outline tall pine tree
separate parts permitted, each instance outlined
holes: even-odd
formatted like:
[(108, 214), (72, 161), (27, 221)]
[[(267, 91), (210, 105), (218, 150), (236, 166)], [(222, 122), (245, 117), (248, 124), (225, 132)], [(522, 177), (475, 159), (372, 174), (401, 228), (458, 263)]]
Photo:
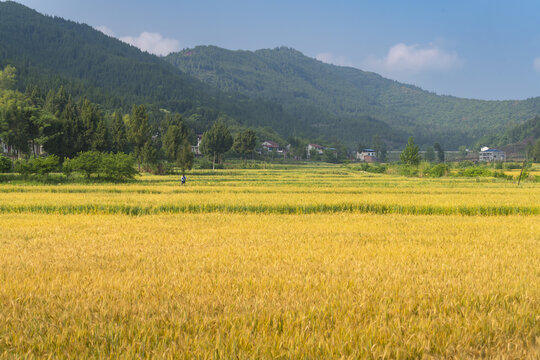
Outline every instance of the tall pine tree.
[(112, 119), (111, 130), (111, 145), (113, 153), (120, 153), (126, 151), (127, 139), (125, 123), (124, 123), (121, 112), (118, 110), (113, 113)]
[[(149, 147), (152, 146), (151, 141), (151, 131), (148, 119), (148, 115), (144, 106), (145, 105), (133, 105), (129, 125), (130, 135), (134, 148), (134, 154), (138, 164), (139, 170), (140, 172), (141, 163), (143, 163), (143, 157), (149, 160), (149, 156), (150, 151)], [(143, 155), (143, 150), (146, 144), (146, 148)]]

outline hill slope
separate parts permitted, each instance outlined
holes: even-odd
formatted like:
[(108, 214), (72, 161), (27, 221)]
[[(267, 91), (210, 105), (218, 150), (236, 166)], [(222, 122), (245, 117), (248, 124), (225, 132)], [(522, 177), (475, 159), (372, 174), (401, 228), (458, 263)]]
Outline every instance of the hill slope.
[(318, 114), (317, 122), (339, 123), (354, 124), (356, 118), (369, 117), (383, 121), (399, 131), (415, 135), (420, 142), (440, 141), (447, 146), (456, 146), (470, 143), (487, 133), (503, 131), (508, 123), (519, 123), (540, 113), (540, 98), (523, 101), (484, 101), (436, 95), (414, 86), (402, 84), (382, 77), (376, 74), (352, 68), (329, 65), (308, 57), (295, 50), (287, 48), (277, 48), (272, 50), (244, 51), (232, 51), (212, 46), (201, 46), (167, 56), (166, 60), (180, 69), (219, 89), (236, 91), (254, 98), (261, 97), (282, 103), (285, 109), (302, 118), (307, 116), (313, 119), (312, 113)]
[(306, 134), (312, 135), (319, 132), (308, 124), (301, 124), (291, 115), (286, 113), (280, 105), (268, 101), (250, 98), (243, 95), (220, 91), (179, 70), (158, 57), (141, 51), (116, 39), (109, 37), (87, 25), (41, 14), (22, 5), (9, 1), (0, 3), (0, 67), (10, 64), (18, 68), (18, 88), (23, 91), (28, 87), (38, 86), (43, 91), (64, 86), (68, 92), (76, 96), (84, 96), (111, 109), (121, 107), (127, 110), (134, 103), (152, 104), (158, 107), (180, 112), (203, 122), (202, 129), (219, 116), (228, 117), (232, 123), (257, 127), (268, 126), (285, 135), (297, 128), (304, 129)]

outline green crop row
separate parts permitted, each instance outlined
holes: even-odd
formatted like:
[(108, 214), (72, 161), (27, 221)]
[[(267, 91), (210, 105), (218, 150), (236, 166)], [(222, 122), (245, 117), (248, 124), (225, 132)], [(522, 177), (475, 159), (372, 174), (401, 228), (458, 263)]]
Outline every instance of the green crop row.
[(180, 205), (141, 206), (133, 205), (0, 205), (0, 213), (30, 213), (53, 214), (121, 214), (138, 216), (139, 215), (193, 213), (235, 213), (258, 214), (306, 214), (349, 213), (394, 214), (413, 215), (449, 215), (482, 216), (531, 215), (540, 215), (540, 207), (514, 206), (465, 206), (453, 207), (431, 206), (414, 206), (371, 204), (329, 204), (296, 206), (284, 205), (242, 205), (220, 204), (187, 204)]

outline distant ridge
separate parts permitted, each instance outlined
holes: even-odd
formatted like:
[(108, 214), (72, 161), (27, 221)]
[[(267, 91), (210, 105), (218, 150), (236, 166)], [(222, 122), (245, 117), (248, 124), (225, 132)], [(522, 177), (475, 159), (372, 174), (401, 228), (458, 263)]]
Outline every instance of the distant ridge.
[(286, 113), (280, 105), (264, 100), (251, 99), (243, 95), (220, 91), (179, 70), (162, 59), (106, 35), (87, 25), (41, 14), (15, 2), (0, 2), (0, 67), (10, 64), (17, 68), (18, 86), (20, 91), (37, 86), (43, 91), (64, 86), (69, 93), (79, 97), (86, 97), (110, 109), (121, 107), (128, 110), (135, 102), (182, 113), (187, 117), (191, 117), (200, 132), (218, 117), (226, 118), (231, 123), (241, 126), (270, 127), (285, 135), (296, 129), (303, 129), (306, 134), (318, 133), (307, 124), (299, 124), (292, 115)]
[(384, 78), (377, 74), (352, 68), (326, 64), (304, 55), (299, 51), (285, 47), (253, 51), (232, 51), (213, 46), (201, 46), (168, 55), (165, 59), (183, 71), (196, 77), (206, 83), (222, 90), (236, 91), (254, 98), (260, 97), (279, 102), (285, 109), (300, 117), (308, 117), (322, 123), (325, 117), (331, 125), (338, 125), (341, 121), (351, 125), (358, 117), (368, 117), (382, 121), (400, 133), (415, 135), (421, 144), (438, 141), (446, 145), (455, 147), (473, 142), (484, 135), (503, 131), (507, 128), (540, 114), (540, 97), (523, 101), (488, 101), (442, 96), (408, 85)]

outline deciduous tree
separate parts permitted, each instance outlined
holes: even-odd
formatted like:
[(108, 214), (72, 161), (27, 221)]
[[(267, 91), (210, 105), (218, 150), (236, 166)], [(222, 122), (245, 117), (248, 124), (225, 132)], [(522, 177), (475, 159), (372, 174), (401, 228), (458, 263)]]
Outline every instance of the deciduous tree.
[(223, 154), (231, 148), (233, 142), (233, 138), (229, 130), (224, 123), (220, 119), (214, 123), (211, 129), (204, 133), (201, 142), (201, 152), (206, 155), (213, 157), (213, 168), (215, 168), (216, 158), (220, 159), (222, 154)]
[(413, 137), (409, 137), (408, 142), (405, 148), (401, 154), (400, 153), (400, 158), (403, 163), (411, 165), (418, 165), (420, 162), (421, 158), (419, 154), (419, 147), (414, 143), (414, 139)]
[(181, 169), (184, 176), (186, 170), (191, 170), (193, 165), (194, 155), (191, 146), (186, 136), (183, 141), (178, 150), (178, 154), (177, 163)]
[(440, 162), (444, 162), (445, 160), (445, 153), (442, 147), (439, 143), (435, 143), (434, 145), (434, 149), (437, 153), (438, 161)]
[(234, 140), (233, 146), (233, 150), (244, 156), (253, 152), (255, 148), (257, 139), (256, 134), (253, 130), (248, 129), (243, 131), (242, 131), (237, 134)]

